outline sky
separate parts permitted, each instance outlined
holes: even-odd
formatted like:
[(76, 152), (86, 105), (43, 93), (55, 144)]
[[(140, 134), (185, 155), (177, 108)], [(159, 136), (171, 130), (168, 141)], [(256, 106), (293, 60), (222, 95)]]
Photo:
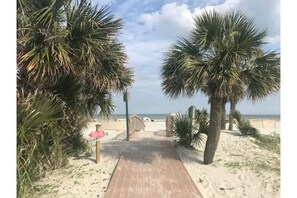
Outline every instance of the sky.
[[(268, 32), (267, 43), (264, 47), (265, 50), (280, 50), (280, 0), (200, 0), (202, 1), (188, 0), (173, 1), (165, 0), (92, 0), (93, 4), (105, 5), (109, 5), (112, 13), (117, 17), (123, 19), (124, 24), (118, 39), (124, 44), (128, 59), (128, 66), (133, 68), (135, 81), (130, 89), (129, 113), (138, 114), (150, 114), (159, 113), (166, 114), (172, 112), (185, 112), (189, 106), (193, 105), (200, 109), (205, 108), (209, 110), (208, 98), (198, 92), (193, 98), (181, 97), (175, 99), (171, 99), (165, 96), (161, 89), (161, 84), (160, 69), (165, 56), (164, 55), (169, 48), (179, 37), (187, 35), (193, 26), (193, 16), (199, 15), (206, 10), (211, 10), (215, 9), (223, 12), (232, 11), (242, 11), (252, 18), (259, 29), (267, 28)], [(253, 102), (245, 100), (240, 102), (237, 107), (240, 112), (244, 114), (280, 114), (280, 93), (275, 93), (268, 98), (260, 101)], [(120, 114), (125, 113), (125, 104), (123, 101), (122, 93), (114, 93), (113, 98), (115, 109), (115, 114)], [(226, 108), (229, 109), (228, 103)]]

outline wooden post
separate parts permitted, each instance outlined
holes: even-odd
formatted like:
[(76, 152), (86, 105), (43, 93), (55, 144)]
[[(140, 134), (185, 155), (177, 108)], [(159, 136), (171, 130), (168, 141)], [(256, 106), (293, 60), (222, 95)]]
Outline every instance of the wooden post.
[(99, 163), (100, 161), (100, 141), (97, 141), (96, 144), (96, 163)]
[(96, 127), (96, 131), (100, 130), (101, 128), (101, 124), (97, 124), (95, 125)]

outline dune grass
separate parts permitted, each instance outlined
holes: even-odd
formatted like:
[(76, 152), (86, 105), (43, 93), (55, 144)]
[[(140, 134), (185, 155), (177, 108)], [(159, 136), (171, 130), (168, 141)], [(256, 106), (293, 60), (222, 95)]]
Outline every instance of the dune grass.
[(273, 152), (277, 154), (280, 154), (280, 136), (278, 135), (273, 136), (269, 135), (261, 135), (257, 136), (254, 142), (254, 143), (258, 145), (262, 148), (266, 149)]

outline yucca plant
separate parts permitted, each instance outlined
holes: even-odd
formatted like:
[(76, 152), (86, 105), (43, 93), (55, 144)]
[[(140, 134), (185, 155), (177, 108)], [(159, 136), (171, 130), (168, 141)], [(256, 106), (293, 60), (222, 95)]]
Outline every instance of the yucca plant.
[(189, 118), (186, 113), (185, 115), (178, 113), (175, 118), (174, 120), (173, 129), (173, 134), (177, 136), (179, 139), (179, 143), (185, 146), (186, 147), (191, 147), (196, 144), (196, 145), (200, 145), (204, 140), (201, 131), (204, 131), (196, 128), (195, 125), (192, 125), (190, 118)]

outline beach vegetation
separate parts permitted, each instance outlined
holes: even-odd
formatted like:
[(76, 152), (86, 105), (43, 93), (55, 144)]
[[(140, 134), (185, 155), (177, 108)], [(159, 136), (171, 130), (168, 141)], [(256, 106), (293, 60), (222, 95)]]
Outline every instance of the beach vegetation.
[(264, 29), (259, 29), (255, 26), (254, 21), (245, 14), (240, 12), (235, 12), (221, 13), (215, 11), (207, 11), (194, 17), (194, 27), (190, 33), (186, 38), (181, 38), (175, 43), (170, 48), (166, 54), (161, 69), (162, 87), (164, 94), (174, 99), (180, 96), (190, 97), (200, 91), (209, 98), (210, 108), (210, 121), (204, 153), (204, 164), (212, 164), (214, 157), (220, 137), (223, 100), (232, 94), (233, 98), (238, 92), (232, 92), (233, 88), (237, 84), (244, 89), (245, 95), (248, 99), (255, 100), (267, 97), (272, 93), (279, 90), (280, 84), (280, 60), (279, 53), (275, 51), (264, 51), (263, 48), (264, 41), (268, 31)]
[(273, 135), (266, 135), (262, 134), (257, 136), (256, 135), (255, 143), (261, 147), (262, 148), (264, 148), (277, 154), (280, 154), (280, 135), (276, 135), (272, 136)]
[(17, 6), (17, 197), (26, 197), (33, 192), (32, 183), (44, 174), (44, 171), (61, 167), (67, 163), (67, 155), (79, 153), (87, 148), (87, 144), (82, 139), (81, 132), (91, 117), (96, 113), (107, 116), (113, 111), (112, 92), (121, 92), (133, 83), (133, 70), (126, 66), (127, 58), (123, 44), (118, 41), (117, 37), (122, 27), (122, 20), (115, 17), (106, 6), (98, 7), (85, 0), (78, 1), (66, 0), (34, 0), (30, 1), (24, 0), (17, 0)]
[(241, 114), (240, 112), (235, 110), (234, 112), (233, 110), (233, 115), (232, 115), (236, 121), (237, 124), (236, 125), (240, 133), (245, 136), (251, 136), (256, 137), (260, 136), (260, 134), (259, 130), (251, 125), (249, 120), (245, 119), (243, 119)]
[(65, 165), (67, 161), (66, 154), (63, 150), (63, 146), (62, 142), (65, 137), (65, 129), (59, 125), (59, 122), (64, 119), (64, 103), (58, 98), (51, 94), (44, 93), (38, 90), (33, 93), (25, 96), (21, 90), (18, 94), (17, 107), (17, 191), (19, 197), (26, 195), (32, 190), (33, 181), (44, 175), (44, 170), (51, 168), (53, 169)]
[(280, 136), (278, 135), (267, 135), (261, 134), (259, 130), (251, 125), (249, 120), (243, 119), (241, 113), (238, 111), (234, 111), (233, 116), (237, 123), (236, 126), (241, 134), (245, 136), (251, 136), (255, 138), (255, 140), (254, 142), (262, 148), (264, 148), (275, 153), (280, 154)]
[[(173, 134), (177, 136), (178, 138), (179, 143), (183, 145), (187, 148), (192, 147), (195, 145), (199, 145), (203, 143), (204, 139), (202, 132), (206, 133), (205, 131), (207, 126), (203, 125), (199, 129), (199, 125), (195, 123), (192, 123), (190, 118), (189, 118), (187, 114), (183, 114), (179, 113), (175, 116), (173, 127)], [(197, 120), (204, 124), (202, 120), (199, 119)]]
[(233, 171), (234, 169), (236, 174), (236, 169), (241, 169), (244, 167), (248, 168), (248, 169), (260, 174), (264, 172), (275, 173), (279, 175), (280, 171), (280, 166), (279, 159), (275, 158), (273, 158), (273, 164), (272, 162), (268, 162), (260, 158), (258, 159), (254, 159), (247, 159), (240, 161), (232, 161), (225, 163), (225, 166), (231, 168)]
[(206, 109), (198, 110), (200, 109), (195, 109), (194, 125), (195, 129), (197, 129), (199, 133), (203, 133), (207, 135), (208, 130), (209, 126), (209, 115)]
[[(246, 97), (246, 91), (244, 90), (244, 86), (242, 83), (242, 81), (240, 81), (236, 83), (232, 86), (232, 88), (231, 92), (228, 98), (228, 100), (230, 104), (229, 119), (229, 123), (228, 130), (233, 130), (234, 119), (233, 115), (236, 110), (236, 106), (238, 102)], [(276, 81), (275, 83), (280, 83)], [(223, 108), (225, 108), (225, 103)], [(273, 90), (276, 91), (277, 91), (277, 89)]]

